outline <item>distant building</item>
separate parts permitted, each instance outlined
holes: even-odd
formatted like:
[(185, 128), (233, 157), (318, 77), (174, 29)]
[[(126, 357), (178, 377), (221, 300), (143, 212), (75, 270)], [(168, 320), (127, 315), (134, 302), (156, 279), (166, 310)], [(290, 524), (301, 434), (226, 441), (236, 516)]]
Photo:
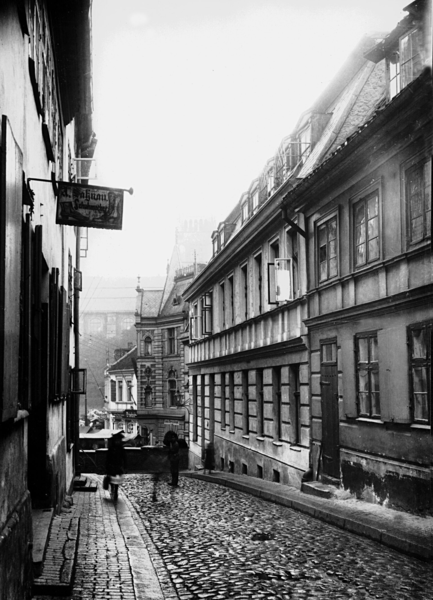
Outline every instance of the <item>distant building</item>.
[[(115, 361), (114, 355), (117, 348), (127, 348), (129, 344), (136, 345), (135, 317), (137, 278), (121, 278), (87, 277), (83, 276), (83, 290), (81, 300), (80, 328), (82, 344), (81, 349), (81, 358), (82, 366), (87, 369), (87, 400), (86, 405), (88, 409), (96, 408), (103, 409), (105, 400), (104, 385), (104, 373), (107, 366)], [(147, 288), (162, 286), (164, 282), (164, 277), (141, 277), (141, 285)], [(81, 414), (84, 415), (85, 407), (84, 399), (81, 399)]]
[(188, 382), (188, 374), (185, 368), (185, 351), (183, 342), (188, 336), (188, 308), (182, 297), (183, 292), (203, 266), (203, 262), (209, 258), (210, 249), (208, 241), (214, 226), (214, 220), (195, 220), (186, 222), (177, 230), (175, 246), (169, 263), (164, 287), (158, 290), (138, 289), (136, 312), (138, 397), (137, 404), (138, 420), (143, 431), (147, 431), (152, 444), (162, 443), (166, 431), (171, 429), (177, 431), (180, 437), (188, 436), (189, 405)]
[(141, 433), (137, 423), (137, 379), (136, 375), (137, 365), (137, 348), (134, 346), (126, 350), (119, 350), (115, 352), (115, 362), (108, 366), (105, 372), (105, 408), (107, 412), (107, 420), (106, 427), (111, 430), (122, 430), (128, 435), (137, 435)]

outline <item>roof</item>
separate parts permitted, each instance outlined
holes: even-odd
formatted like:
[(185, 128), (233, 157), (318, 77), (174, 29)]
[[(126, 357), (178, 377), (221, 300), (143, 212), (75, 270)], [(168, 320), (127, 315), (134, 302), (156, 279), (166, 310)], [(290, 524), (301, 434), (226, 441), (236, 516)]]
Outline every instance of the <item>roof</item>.
[(175, 280), (174, 284), (169, 295), (160, 312), (160, 316), (166, 316), (181, 315), (185, 308), (185, 303), (182, 297), (183, 291), (188, 287), (191, 282), (193, 278), (193, 274), (189, 277), (185, 277), (180, 280)]
[(134, 370), (137, 357), (137, 346), (135, 346), (115, 362), (108, 367), (108, 372), (111, 372), (121, 370), (123, 371), (128, 370)]
[(159, 310), (163, 294), (163, 290), (161, 289), (159, 290), (142, 290), (139, 295), (137, 299), (137, 311), (140, 317), (157, 317), (159, 313)]

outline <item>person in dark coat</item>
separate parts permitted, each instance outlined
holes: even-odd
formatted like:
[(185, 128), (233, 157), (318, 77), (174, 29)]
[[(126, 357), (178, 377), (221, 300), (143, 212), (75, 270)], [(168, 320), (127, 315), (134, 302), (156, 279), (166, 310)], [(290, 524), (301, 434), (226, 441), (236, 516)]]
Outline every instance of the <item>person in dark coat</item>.
[(118, 487), (123, 481), (123, 477), (126, 470), (126, 452), (123, 443), (123, 431), (120, 431), (112, 435), (112, 436), (108, 443), (108, 448), (106, 460), (106, 470), (110, 480), (111, 492), (113, 500), (117, 500), (118, 492)]
[(209, 473), (210, 474), (215, 468), (215, 459), (214, 446), (212, 442), (209, 442), (206, 447), (205, 451), (204, 472), (205, 474), (207, 469)]
[(180, 461), (179, 450), (178, 435), (174, 432), (168, 432), (164, 439), (164, 445), (168, 446), (168, 456), (170, 464), (171, 480), (168, 484), (174, 487), (178, 487), (179, 469), (179, 465)]

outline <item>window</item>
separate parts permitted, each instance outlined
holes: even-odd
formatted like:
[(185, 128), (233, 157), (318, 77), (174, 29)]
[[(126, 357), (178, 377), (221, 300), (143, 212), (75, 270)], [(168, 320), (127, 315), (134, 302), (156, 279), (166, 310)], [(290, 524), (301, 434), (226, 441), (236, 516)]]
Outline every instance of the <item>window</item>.
[(281, 367), (274, 367), (272, 370), (272, 385), (273, 407), (274, 436), (274, 440), (280, 440), (282, 437), (282, 409), (281, 404), (282, 400), (281, 385)]
[(152, 354), (152, 340), (150, 336), (146, 336), (145, 338), (141, 340), (140, 345), (140, 354), (143, 356), (151, 356)]
[(264, 401), (263, 378), (263, 369), (256, 369), (256, 386), (257, 408), (257, 435), (260, 437), (264, 435)]
[(318, 252), (319, 274), (319, 281), (322, 282), (329, 280), (337, 275), (337, 217), (335, 216), (319, 226), (318, 229)]
[(380, 417), (379, 365), (378, 362), (378, 342), (376, 333), (367, 333), (356, 336), (355, 341), (357, 380), (357, 395), (358, 415), (361, 417), (376, 418)]
[(235, 428), (235, 410), (234, 387), (234, 373), (229, 371), (229, 427), (232, 432)]
[(230, 320), (232, 325), (234, 324), (235, 320), (234, 296), (234, 280), (233, 275), (232, 275), (228, 277), (228, 290), (230, 306), (229, 305), (230, 311)]
[(224, 282), (221, 282), (219, 287), (220, 293), (220, 321), (221, 327), (223, 330), (226, 326), (226, 317), (225, 296), (225, 286)]
[(167, 331), (167, 353), (170, 354), (175, 354), (177, 353), (177, 349), (176, 328), (168, 328)]
[(241, 267), (241, 292), (243, 299), (243, 308), (244, 316), (245, 320), (248, 319), (248, 299), (249, 301), (248, 292), (248, 267), (246, 263), (245, 265)]
[(248, 199), (242, 203), (242, 223), (243, 223), (248, 219), (249, 215), (249, 206)]
[(90, 319), (89, 324), (89, 332), (94, 334), (98, 333), (102, 333), (103, 329), (103, 323), (101, 318), (97, 317), (94, 317)]
[(202, 327), (203, 335), (208, 335), (212, 334), (212, 292), (207, 292), (202, 298)]
[(421, 30), (414, 29), (404, 36), (400, 38), (398, 51), (397, 49), (388, 57), (389, 79), (389, 91), (391, 100), (403, 88), (409, 84), (420, 75), (422, 68), (422, 63), (420, 51), (422, 43), (422, 35)]
[(267, 172), (267, 196), (270, 197), (273, 192), (275, 188), (275, 180), (274, 167), (272, 166)]
[(408, 217), (408, 231), (410, 243), (417, 243), (424, 240), (431, 235), (431, 160), (424, 163), (418, 163), (406, 171), (406, 198)]
[(225, 373), (221, 373), (220, 378), (221, 376), (221, 428), (225, 428), (227, 423), (226, 422), (226, 384)]
[(122, 402), (123, 400), (123, 382), (122, 380), (118, 380), (117, 385), (117, 392), (116, 401), (118, 402)]
[(257, 210), (259, 205), (259, 192), (257, 188), (253, 191), (252, 196), (252, 211), (254, 214)]
[(131, 329), (135, 323), (134, 319), (132, 318), (127, 317), (122, 320), (122, 330), (125, 331)]
[(194, 302), (190, 310), (190, 340), (198, 340), (201, 336), (201, 331), (200, 322), (199, 309), (198, 302)]
[(107, 336), (112, 337), (116, 336), (116, 316), (114, 315), (108, 315), (107, 320)]
[(379, 223), (378, 206), (379, 202), (377, 190), (354, 204), (354, 245), (355, 267), (362, 266), (379, 259)]
[(177, 387), (176, 383), (176, 379), (172, 378), (168, 378), (168, 390), (169, 402), (169, 406), (172, 407), (176, 406), (176, 391)]
[(248, 370), (243, 370), (242, 373), (242, 417), (243, 431), (243, 435), (249, 435), (249, 405), (248, 382)]
[[(290, 365), (289, 368), (290, 401), (291, 441), (292, 444), (297, 445), (301, 443), (301, 416), (300, 393), (299, 365)], [(326, 345), (321, 347), (326, 348)]]
[(291, 258), (292, 274), (292, 292), (294, 298), (299, 296), (299, 268), (298, 245), (298, 236), (297, 232), (291, 229), (287, 233), (287, 256)]
[(262, 277), (262, 254), (260, 253), (254, 257), (254, 275), (255, 297), (254, 301), (255, 305), (255, 314), (261, 314), (263, 309), (263, 299), (262, 284), (263, 286)]
[(214, 256), (218, 253), (219, 249), (219, 233), (216, 231), (212, 233), (212, 238), (213, 256)]
[(409, 327), (410, 369), (411, 397), (411, 405), (413, 422), (427, 425), (431, 424), (431, 360), (432, 322), (414, 325)]
[(152, 401), (152, 387), (149, 385), (148, 384), (145, 388), (145, 408), (152, 407), (153, 402)]

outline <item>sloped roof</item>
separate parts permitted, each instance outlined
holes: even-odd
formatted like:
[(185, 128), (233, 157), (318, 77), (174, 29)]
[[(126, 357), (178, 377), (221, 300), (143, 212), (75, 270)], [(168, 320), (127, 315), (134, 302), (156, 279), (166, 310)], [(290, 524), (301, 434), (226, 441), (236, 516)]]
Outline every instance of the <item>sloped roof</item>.
[(125, 354), (114, 363), (108, 368), (108, 372), (112, 372), (120, 370), (124, 371), (125, 370), (132, 370), (135, 368), (135, 364), (137, 357), (137, 346), (134, 346), (130, 351)]
[(139, 295), (137, 299), (137, 311), (140, 317), (157, 317), (159, 312), (162, 296), (163, 298), (163, 290), (161, 289), (159, 290), (142, 290)]
[[(170, 293), (160, 312), (160, 316), (166, 316), (179, 315), (183, 313), (185, 303), (182, 297), (182, 293), (189, 285), (193, 278), (191, 274), (191, 277), (186, 277), (175, 281)], [(177, 297), (177, 303), (173, 304), (173, 300)]]

